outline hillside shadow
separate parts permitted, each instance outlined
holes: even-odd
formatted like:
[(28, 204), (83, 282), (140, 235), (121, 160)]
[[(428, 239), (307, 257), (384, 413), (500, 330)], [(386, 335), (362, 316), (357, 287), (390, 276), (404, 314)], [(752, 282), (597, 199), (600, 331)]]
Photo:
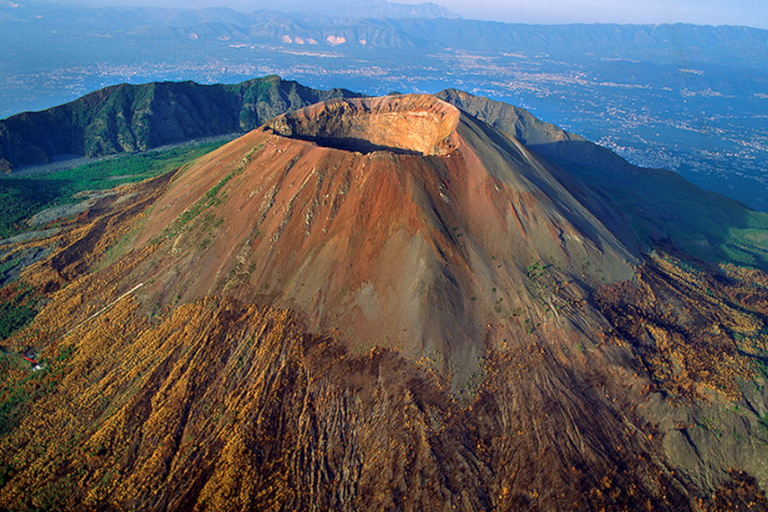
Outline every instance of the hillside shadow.
[(675, 172), (663, 169), (651, 169), (636, 167), (609, 150), (588, 142), (574, 141), (564, 141), (550, 144), (532, 145), (531, 149), (543, 156), (609, 199), (618, 209), (624, 213), (643, 242), (650, 245), (653, 239), (669, 237), (686, 253), (710, 262), (731, 262), (768, 271), (768, 214), (752, 210), (746, 205), (715, 192), (706, 191), (689, 182)]

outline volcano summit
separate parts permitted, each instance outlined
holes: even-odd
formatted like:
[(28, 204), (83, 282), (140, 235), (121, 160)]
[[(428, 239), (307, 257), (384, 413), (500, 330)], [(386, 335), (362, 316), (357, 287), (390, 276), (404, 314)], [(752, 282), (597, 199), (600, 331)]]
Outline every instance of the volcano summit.
[(768, 392), (753, 362), (768, 348), (766, 274), (756, 269), (711, 265), (681, 253), (669, 239), (651, 247), (613, 200), (527, 148), (524, 143), (432, 95), (395, 95), (379, 98), (334, 99), (287, 113), (170, 174), (126, 189), (78, 218), (58, 240), (55, 254), (26, 270), (25, 283), (49, 299), (34, 321), (5, 342), (10, 351), (33, 347), (51, 362), (43, 393), (5, 429), (0, 455), (7, 465), (0, 506), (23, 509), (50, 503), (65, 509), (224, 510), (309, 509), (358, 510), (556, 510), (614, 509), (695, 510), (751, 504), (763, 507), (768, 476), (762, 419), (768, 408)]

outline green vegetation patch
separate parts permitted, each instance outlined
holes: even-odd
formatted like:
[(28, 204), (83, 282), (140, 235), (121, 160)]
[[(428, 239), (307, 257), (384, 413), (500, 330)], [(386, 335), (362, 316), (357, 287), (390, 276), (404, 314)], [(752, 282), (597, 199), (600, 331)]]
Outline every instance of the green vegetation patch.
[(30, 229), (23, 222), (28, 218), (38, 212), (60, 203), (56, 202), (62, 197), (61, 187), (62, 183), (53, 179), (43, 181), (27, 178), (1, 178), (0, 183), (0, 239), (7, 238)]
[[(263, 143), (255, 147), (243, 158), (235, 169), (227, 174), (212, 187), (201, 197), (177, 217), (173, 223), (164, 230), (163, 236), (166, 238), (172, 238), (179, 234), (189, 222), (196, 218), (204, 211), (212, 207), (219, 205), (222, 201), (222, 197), (219, 197), (219, 193), (230, 180), (235, 176), (240, 174), (256, 152), (264, 147)], [(212, 227), (215, 228), (219, 226), (223, 220), (219, 219), (209, 213), (202, 220), (202, 227), (203, 233), (208, 233)], [(203, 239), (204, 250), (211, 241), (210, 240), (206, 243)], [(156, 244), (159, 240), (154, 241)]]
[(547, 265), (539, 261), (536, 261), (528, 266), (526, 269), (526, 274), (529, 280), (536, 282), (540, 281), (545, 274), (546, 269)]
[(32, 176), (0, 178), (0, 238), (6, 238), (28, 230), (25, 221), (34, 214), (51, 207), (75, 203), (82, 199), (74, 196), (85, 191), (110, 189), (123, 184), (137, 182), (176, 170), (182, 165), (203, 155), (223, 145), (225, 141), (219, 141), (165, 150), (127, 155), (87, 164), (70, 169)]
[(172, 225), (167, 230), (165, 234), (169, 238), (174, 236), (188, 223), (199, 215), (203, 211), (215, 205), (219, 204), (220, 200), (217, 195), (221, 189), (233, 176), (235, 172), (230, 172), (208, 191), (190, 207), (181, 214)]
[(768, 432), (768, 414), (767, 414), (758, 420), (761, 426), (767, 434)]
[(141, 181), (153, 177), (178, 169), (182, 165), (207, 153), (223, 145), (224, 141), (218, 141), (190, 146), (175, 148), (163, 151), (155, 151), (143, 153), (131, 154), (88, 164), (71, 169), (29, 178), (41, 181), (52, 180), (63, 181), (67, 184), (62, 189), (63, 193), (70, 196), (87, 190), (102, 190), (109, 189), (121, 184)]
[(4, 290), (0, 296), (0, 339), (5, 339), (15, 332), (28, 324), (34, 318), (37, 313), (37, 305), (40, 298), (34, 289), (24, 283), (11, 285)]
[(752, 361), (755, 367), (755, 368), (764, 379), (768, 380), (768, 361), (758, 358), (753, 358)]

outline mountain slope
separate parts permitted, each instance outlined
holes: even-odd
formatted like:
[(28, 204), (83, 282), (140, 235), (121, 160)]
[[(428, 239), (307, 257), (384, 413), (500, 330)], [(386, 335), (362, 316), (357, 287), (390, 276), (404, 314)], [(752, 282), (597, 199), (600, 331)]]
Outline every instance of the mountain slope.
[[(719, 194), (705, 191), (685, 180), (676, 173), (661, 169), (645, 169), (632, 165), (611, 151), (586, 140), (578, 135), (566, 132), (551, 124), (542, 122), (523, 109), (504, 103), (450, 89), (435, 95), (504, 132), (519, 139), (535, 152), (558, 165), (609, 199), (628, 218), (640, 239), (650, 246), (654, 240), (670, 238), (689, 254), (711, 262), (734, 262), (768, 270), (768, 214), (754, 211), (740, 203)], [(611, 215), (609, 211), (600, 217), (609, 226)]]
[(257, 127), (280, 113), (333, 97), (352, 97), (353, 93), (343, 90), (319, 91), (273, 76), (232, 85), (200, 85), (193, 82), (169, 82), (134, 85), (123, 84), (99, 90), (73, 102), (41, 112), (22, 113), (0, 121), (0, 165), (6, 172), (18, 166), (47, 163), (57, 156), (80, 155), (90, 157), (142, 150), (192, 139), (247, 131)]

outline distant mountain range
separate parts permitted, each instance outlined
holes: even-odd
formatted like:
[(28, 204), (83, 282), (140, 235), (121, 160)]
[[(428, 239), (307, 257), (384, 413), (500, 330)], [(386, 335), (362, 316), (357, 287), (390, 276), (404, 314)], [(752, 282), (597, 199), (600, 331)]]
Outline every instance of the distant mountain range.
[(235, 10), (228, 7), (213, 7), (197, 9), (90, 5), (66, 5), (55, 3), (23, 0), (19, 2), (4, 1), (0, 3), (0, 23), (35, 23), (50, 25), (68, 21), (75, 24), (67, 28), (78, 30), (87, 27), (101, 29), (127, 29), (148, 25), (184, 27), (211, 23), (235, 25), (243, 27), (256, 24), (270, 16), (281, 15), (308, 22), (323, 20), (345, 20), (348, 24), (361, 19), (459, 19), (459, 15), (436, 3), (404, 4), (376, 0), (360, 1), (323, 1), (290, 0), (277, 4), (261, 0), (252, 2), (244, 9)]
[[(305, 41), (314, 40), (321, 46), (362, 46), (372, 48), (391, 48), (403, 44), (432, 49), (454, 49), (502, 52), (531, 52), (542, 55), (560, 56), (635, 59), (660, 63), (715, 63), (745, 66), (764, 65), (767, 61), (768, 31), (745, 27), (682, 24), (636, 25), (599, 24), (537, 25), (493, 22), (464, 19), (437, 4), (400, 4), (382, 1), (342, 2), (293, 0), (276, 5), (266, 2), (254, 2), (250, 11), (240, 12), (227, 8), (181, 9), (67, 6), (22, 0), (16, 3), (6, 1), (0, 4), (0, 27), (7, 31), (4, 38), (52, 28), (59, 36), (76, 34), (87, 39), (100, 36), (117, 37), (152, 34), (170, 39), (188, 40), (192, 31), (200, 37), (232, 42), (263, 43), (284, 43), (282, 36)], [(325, 33), (347, 39), (342, 43), (327, 40)], [(40, 34), (44, 38), (34, 44), (44, 43), (52, 34)], [(11, 56), (25, 49), (11, 49)], [(163, 27), (185, 30), (163, 30)]]
[(397, 3), (378, 0), (288, 0), (281, 2), (278, 7), (272, 2), (264, 0), (256, 0), (247, 5), (249, 10), (272, 9), (278, 8), (284, 12), (311, 12), (346, 18), (389, 18), (393, 19), (416, 18), (422, 19), (453, 18), (460, 18), (460, 16), (439, 4), (429, 2), (425, 3)]

